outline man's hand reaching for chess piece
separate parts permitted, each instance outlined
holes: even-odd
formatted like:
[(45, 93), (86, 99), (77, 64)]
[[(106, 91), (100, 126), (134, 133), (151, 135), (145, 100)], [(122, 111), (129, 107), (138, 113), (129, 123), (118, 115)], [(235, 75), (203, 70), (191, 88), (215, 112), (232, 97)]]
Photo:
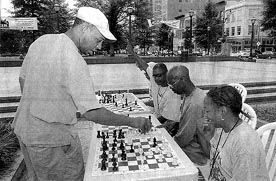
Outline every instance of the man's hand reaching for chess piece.
[(136, 118), (131, 118), (133, 119), (130, 126), (136, 128), (141, 129), (141, 133), (145, 134), (146, 133), (150, 131), (153, 126), (151, 120), (147, 119), (149, 118), (141, 117), (134, 117)]

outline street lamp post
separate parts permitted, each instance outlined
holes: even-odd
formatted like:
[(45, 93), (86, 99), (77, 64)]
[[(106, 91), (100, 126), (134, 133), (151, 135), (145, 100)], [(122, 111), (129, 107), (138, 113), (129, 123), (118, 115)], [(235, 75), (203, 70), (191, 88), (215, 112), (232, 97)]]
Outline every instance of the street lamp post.
[(55, 12), (56, 10), (57, 18), (57, 31), (58, 33), (60, 28), (59, 27), (60, 22), (59, 24), (59, 17), (60, 5), (57, 3), (55, 3), (54, 6)]
[(210, 33), (211, 27), (209, 26), (207, 27), (208, 35), (208, 45), (207, 43), (208, 51), (208, 56), (210, 53)]
[(134, 11), (134, 8), (132, 6), (128, 6), (130, 7), (127, 7), (127, 11), (129, 16), (129, 41), (131, 42), (132, 37), (131, 34), (131, 16)]
[(251, 20), (252, 25), (251, 38), (250, 52), (250, 56), (251, 60), (253, 56), (252, 52), (253, 46), (254, 32), (254, 25), (256, 20), (257, 19), (253, 18)]
[(194, 11), (192, 9), (189, 11), (190, 21), (190, 34), (189, 49), (189, 53), (192, 53), (192, 18), (194, 14)]

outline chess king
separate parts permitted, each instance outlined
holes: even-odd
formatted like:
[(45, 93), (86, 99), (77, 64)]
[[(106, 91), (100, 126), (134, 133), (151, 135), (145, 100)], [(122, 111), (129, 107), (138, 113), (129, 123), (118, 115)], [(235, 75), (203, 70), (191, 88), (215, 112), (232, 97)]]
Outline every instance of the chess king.
[(132, 118), (125, 116), (115, 114), (100, 105), (94, 92), (93, 82), (87, 65), (81, 54), (100, 48), (103, 40), (116, 41), (115, 37), (109, 30), (108, 20), (100, 10), (90, 7), (81, 7), (78, 11), (73, 26), (69, 30), (64, 33), (58, 34), (48, 34), (40, 37), (32, 43), (24, 60), (19, 77), (19, 81), (22, 95), (13, 124), (14, 130), (18, 138), (28, 173), (28, 180), (83, 180), (84, 174), (84, 164), (81, 146), (75, 125), (77, 122), (76, 114), (77, 109), (85, 119), (104, 125), (125, 125), (141, 129), (144, 132), (148, 132), (151, 128), (151, 123), (149, 119), (141, 117)]

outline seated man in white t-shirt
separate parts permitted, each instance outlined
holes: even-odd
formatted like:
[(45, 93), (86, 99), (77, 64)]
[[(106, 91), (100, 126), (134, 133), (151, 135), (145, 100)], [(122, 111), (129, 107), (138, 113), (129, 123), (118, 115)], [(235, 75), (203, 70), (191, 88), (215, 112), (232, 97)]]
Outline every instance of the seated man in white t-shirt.
[[(168, 70), (165, 64), (163, 63), (156, 63), (153, 67), (149, 66), (146, 62), (134, 53), (131, 47), (132, 46), (128, 46), (128, 50), (134, 57), (138, 67), (148, 75), (148, 77), (146, 76), (149, 80), (151, 84), (150, 86), (153, 106), (154, 108), (154, 113), (159, 121), (163, 124), (166, 122), (169, 122), (173, 121), (177, 123), (179, 122), (180, 112), (181, 97), (173, 92), (168, 86), (166, 77)], [(176, 130), (178, 123), (173, 126), (167, 127), (168, 132), (172, 135), (178, 130)], [(150, 107), (150, 104), (146, 104), (149, 105)]]

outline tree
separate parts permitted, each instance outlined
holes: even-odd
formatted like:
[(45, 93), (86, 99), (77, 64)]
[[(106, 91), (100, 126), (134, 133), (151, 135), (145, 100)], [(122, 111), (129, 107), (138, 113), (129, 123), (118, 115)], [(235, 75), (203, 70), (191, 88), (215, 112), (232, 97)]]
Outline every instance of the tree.
[[(14, 11), (10, 13), (12, 13), (13, 17), (36, 17), (38, 20), (38, 31), (20, 31), (16, 33), (14, 38), (16, 42), (21, 42), (19, 49), (20, 49), (21, 53), (26, 52), (30, 44), (38, 37), (45, 34), (53, 33), (57, 33), (64, 32), (69, 29), (72, 18), (72, 14), (68, 8), (68, 4), (63, 0), (50, 1), (46, 0), (12, 0), (11, 2), (14, 7)], [(54, 9), (55, 2), (59, 4), (60, 9), (57, 13)], [(57, 22), (59, 22), (59, 30), (57, 30)], [(59, 21), (56, 19), (59, 18)]]
[[(195, 41), (199, 46), (203, 48), (208, 49), (208, 42), (210, 46), (211, 47), (215, 47), (216, 49), (218, 45), (217, 40), (221, 37), (222, 31), (222, 24), (221, 20), (218, 15), (219, 15), (219, 13), (214, 4), (210, 2), (208, 2), (205, 7), (201, 17), (197, 17), (196, 21), (195, 32), (194, 30)], [(210, 26), (210, 31), (208, 32), (208, 26), (209, 28)], [(211, 38), (208, 41), (208, 37)], [(208, 35), (208, 34), (209, 32), (209, 36)]]
[[(127, 8), (129, 5), (133, 5), (130, 0), (77, 0), (76, 7), (86, 6), (93, 7), (100, 9), (107, 17), (110, 26), (110, 30), (118, 40), (114, 43), (104, 42), (102, 49), (109, 48), (111, 56), (114, 56), (114, 50), (125, 48), (128, 40), (128, 19)], [(134, 5), (135, 6), (135, 10), (133, 14), (132, 22), (132, 32), (135, 38), (132, 40), (133, 45), (136, 44), (136, 36), (143, 25), (138, 24), (141, 23), (140, 19), (146, 20), (150, 16), (150, 12), (148, 8), (147, 9), (148, 3), (141, 1), (136, 1)], [(148, 21), (144, 21), (143, 24), (146, 22)]]
[(170, 27), (165, 24), (161, 24), (158, 33), (157, 31), (156, 39), (157, 45), (161, 48), (165, 49), (169, 49), (170, 45), (169, 35), (170, 29)]
[(263, 13), (263, 18), (261, 22), (262, 30), (263, 31), (269, 31), (269, 35), (275, 38), (276, 38), (276, 10), (275, 12), (276, 5), (276, 1), (274, 0), (266, 0), (265, 2), (264, 0), (265, 6)]

